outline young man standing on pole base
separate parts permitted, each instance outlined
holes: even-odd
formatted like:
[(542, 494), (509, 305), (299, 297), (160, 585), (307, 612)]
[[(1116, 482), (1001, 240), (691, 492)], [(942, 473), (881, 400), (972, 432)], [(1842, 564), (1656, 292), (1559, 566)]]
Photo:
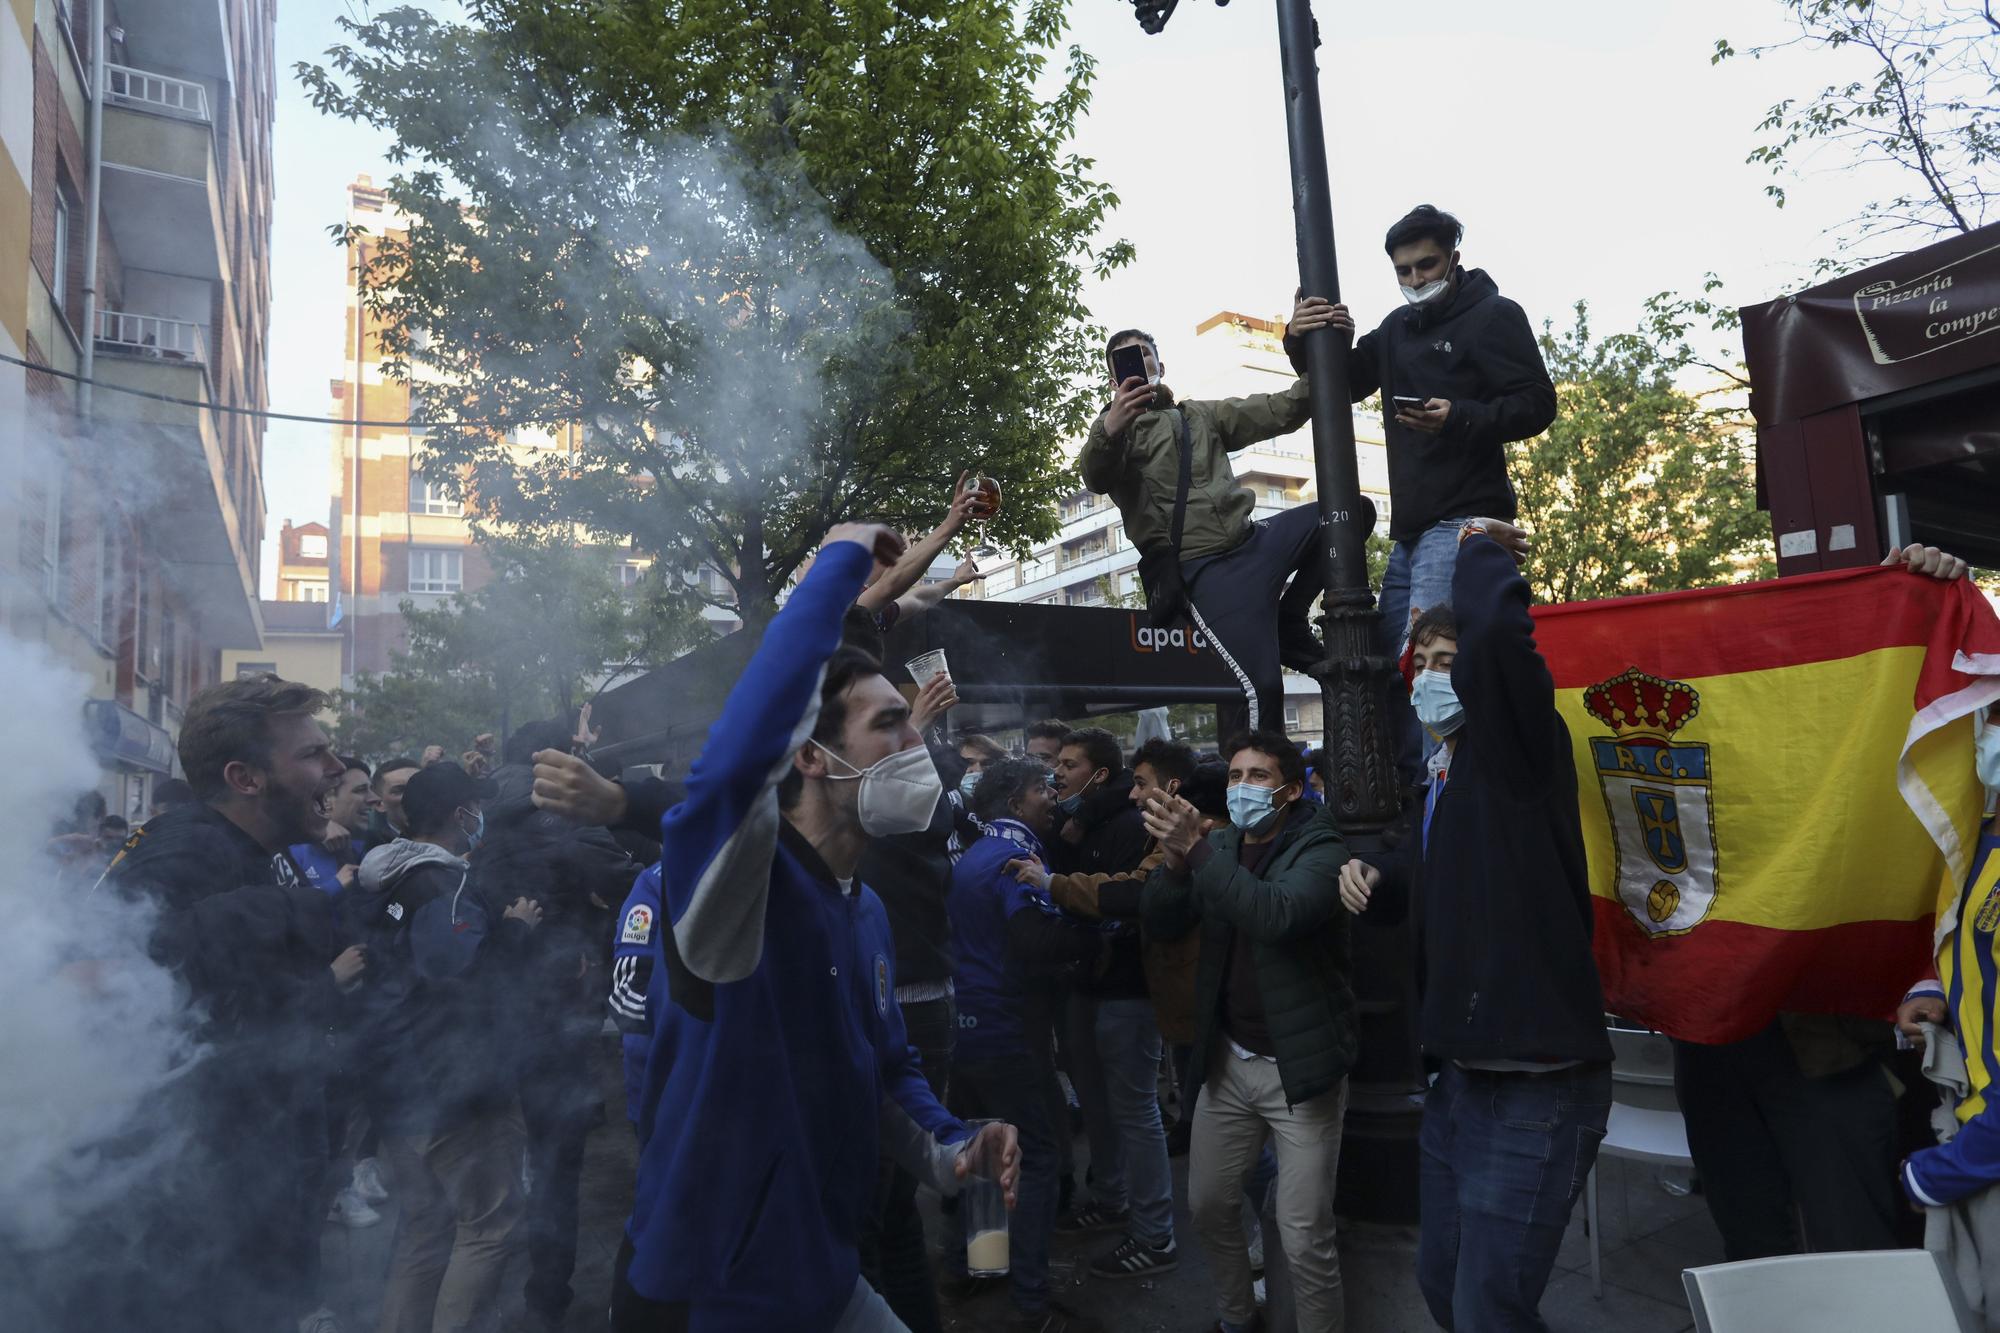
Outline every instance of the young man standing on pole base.
[(1146, 803), (1145, 822), (1165, 854), (1143, 895), (1144, 923), (1153, 935), (1172, 939), (1199, 927), (1202, 933), (1197, 989), (1197, 1040), (1187, 1083), (1201, 1086), (1193, 1114), (1189, 1175), (1190, 1207), (1216, 1280), (1221, 1333), (1246, 1333), (1258, 1323), (1241, 1203), (1244, 1181), (1268, 1139), (1277, 1146), (1277, 1223), (1293, 1280), (1300, 1333), (1338, 1333), (1346, 1324), (1332, 1201), (1351, 1068), (1358, 1048), (1356, 1009), (1350, 984), (1349, 923), (1341, 910), (1338, 883), (1346, 849), (1327, 807), (1301, 799), (1306, 778), (1300, 753), (1281, 732), (1252, 732), (1228, 744), (1230, 825), (1201, 837), (1201, 813), (1179, 796), (1155, 796)]
[(1416, 675), (1411, 694), (1418, 717), (1445, 745), (1430, 761), (1432, 781), (1394, 853), (1348, 862), (1341, 874), (1340, 896), (1350, 911), (1402, 912), (1411, 894), (1421, 895), (1423, 978), (1419, 1039), (1442, 1068), (1426, 1099), (1421, 1134), (1419, 1283), (1433, 1316), (1444, 1329), (1546, 1330), (1538, 1308), (1572, 1209), (1592, 1167), (1608, 1121), (1612, 1083), (1601, 986), (1591, 952), (1592, 914), (1571, 741), (1556, 707), (1552, 676), (1534, 644), (1528, 591), (1509, 548), (1525, 551), (1524, 533), (1508, 524), (1474, 518), (1459, 540), (1450, 607), (1429, 608), (1411, 630)]
[[(1325, 656), (1307, 617), (1321, 590), (1317, 553), (1318, 507), (1303, 504), (1271, 520), (1253, 520), (1254, 495), (1236, 481), (1227, 456), (1251, 445), (1296, 431), (1310, 420), (1311, 402), (1303, 376), (1284, 392), (1224, 400), (1178, 402), (1161, 378), (1164, 367), (1152, 336), (1134, 328), (1112, 335), (1105, 352), (1114, 377), (1119, 349), (1139, 348), (1146, 374), (1113, 381), (1116, 396), (1092, 426), (1078, 461), (1085, 487), (1114, 499), (1133, 544), (1150, 558), (1161, 552), (1162, 576), (1171, 581), (1174, 565), (1185, 588), (1184, 609), (1228, 665), (1245, 693), (1251, 727), (1276, 724), (1282, 708), (1281, 666), (1306, 669)], [(1299, 304), (1290, 326), (1303, 332), (1333, 324), (1336, 310), (1322, 302)], [(1157, 599), (1160, 587), (1149, 580), (1148, 598)]]
[[(1380, 593), (1384, 653), (1400, 656), (1414, 612), (1449, 604), (1456, 532), (1474, 514), (1514, 520), (1518, 504), (1506, 470), (1505, 444), (1534, 437), (1553, 423), (1557, 409), (1555, 391), (1527, 316), (1482, 269), (1465, 269), (1460, 262), (1461, 224), (1450, 214), (1422, 204), (1389, 228), (1384, 244), (1407, 306), (1386, 316), (1376, 329), (1355, 341), (1348, 354), (1349, 387), (1354, 402), (1381, 392), (1392, 508), (1389, 527), (1392, 549)], [(1419, 780), (1419, 732), (1398, 699), (1399, 765), (1409, 783)], [(1325, 325), (1351, 336), (1355, 326), (1347, 308), (1310, 297), (1299, 304), (1301, 316), (1325, 313)], [(1298, 317), (1286, 334), (1295, 367), (1305, 364), (1297, 335), (1313, 326)]]
[(938, 773), (909, 720), (909, 706), (867, 655), (840, 646), (843, 617), (874, 562), (894, 563), (903, 540), (886, 527), (849, 524), (831, 530), (814, 565), (770, 624), (690, 772), (684, 799), (661, 819), (661, 918), (650, 929), (652, 1035), (639, 1106), (642, 1147), (634, 1202), (614, 1280), (611, 1326), (621, 1332), (754, 1333), (775, 1328), (900, 1333), (905, 1327), (860, 1277), (856, 1239), (873, 1199), (879, 1142), (919, 1179), (949, 1196), (972, 1167), (999, 1179), (1010, 1200), (1019, 1162), (1014, 1128), (990, 1124), (977, 1137), (939, 1106), (908, 1043), (895, 997), (894, 950), (883, 905), (855, 876), (868, 838), (926, 827), (942, 795)]

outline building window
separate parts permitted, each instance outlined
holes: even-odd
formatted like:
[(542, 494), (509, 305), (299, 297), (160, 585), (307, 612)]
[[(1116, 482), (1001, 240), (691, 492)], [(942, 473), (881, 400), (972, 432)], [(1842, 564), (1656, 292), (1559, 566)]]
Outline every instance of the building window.
[(1283, 718), (1285, 728), (1289, 731), (1298, 729), (1300, 725), (1300, 711), (1298, 703), (1288, 701), (1283, 706)]
[(316, 583), (301, 584), (304, 595), (300, 600), (310, 603), (325, 603), (328, 599), (328, 585)]
[(70, 203), (59, 185), (54, 196), (54, 254), (51, 281), (51, 297), (55, 308), (66, 313), (66, 292), (70, 263)]
[(238, 662), (236, 669), (236, 678), (240, 680), (249, 679), (268, 674), (277, 675), (277, 665), (274, 661)]
[(325, 560), (328, 556), (328, 540), (326, 534), (308, 533), (299, 536), (299, 556), (303, 559)]
[(429, 480), (420, 473), (412, 471), (410, 483), (410, 509), (412, 513), (457, 517), (462, 515), (462, 504), (448, 495), (439, 484)]
[(408, 590), (415, 593), (452, 593), (461, 590), (463, 582), (462, 552), (457, 550), (413, 548), (409, 552), (410, 566)]
[(619, 561), (615, 567), (615, 577), (620, 588), (627, 590), (637, 587), (643, 576), (645, 566), (639, 563), (631, 561)]

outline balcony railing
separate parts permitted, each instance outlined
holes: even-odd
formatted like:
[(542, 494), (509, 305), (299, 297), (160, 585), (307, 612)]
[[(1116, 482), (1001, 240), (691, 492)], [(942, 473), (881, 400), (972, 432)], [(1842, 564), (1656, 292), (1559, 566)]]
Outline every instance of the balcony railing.
[(203, 326), (195, 323), (129, 312), (99, 311), (96, 341), (99, 350), (140, 357), (202, 365), (207, 363)]
[(200, 83), (152, 73), (117, 64), (106, 66), (108, 100), (116, 104), (207, 123), (210, 119), (205, 87)]

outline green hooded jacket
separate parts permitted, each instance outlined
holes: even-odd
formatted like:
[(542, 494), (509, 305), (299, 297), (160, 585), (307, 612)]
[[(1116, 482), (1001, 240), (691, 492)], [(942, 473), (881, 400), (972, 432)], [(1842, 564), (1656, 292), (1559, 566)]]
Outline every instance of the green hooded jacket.
[(1182, 560), (1219, 555), (1234, 549), (1248, 536), (1255, 497), (1236, 481), (1227, 454), (1299, 429), (1309, 421), (1311, 409), (1306, 380), (1302, 377), (1284, 392), (1222, 400), (1175, 403), (1164, 386), (1156, 392), (1155, 406), (1135, 419), (1117, 440), (1106, 435), (1101, 414), (1094, 422), (1078, 461), (1086, 488), (1110, 496), (1121, 512), (1129, 539), (1142, 551), (1169, 543), (1179, 470), (1179, 415), (1186, 413), (1191, 447), (1191, 478), (1181, 546)]
[(1247, 933), (1286, 1101), (1294, 1107), (1335, 1088), (1355, 1062), (1358, 1042), (1357, 1011), (1351, 984), (1349, 918), (1339, 898), (1338, 877), (1349, 853), (1325, 806), (1295, 802), (1259, 875), (1239, 866), (1242, 830), (1227, 826), (1208, 835), (1209, 853), (1191, 875), (1156, 870), (1145, 888), (1143, 925), (1153, 935), (1171, 939), (1199, 925), (1202, 931), (1196, 998), (1196, 1041), (1188, 1080), (1191, 1088), (1202, 1084), (1219, 1029), (1225, 970), (1239, 930)]

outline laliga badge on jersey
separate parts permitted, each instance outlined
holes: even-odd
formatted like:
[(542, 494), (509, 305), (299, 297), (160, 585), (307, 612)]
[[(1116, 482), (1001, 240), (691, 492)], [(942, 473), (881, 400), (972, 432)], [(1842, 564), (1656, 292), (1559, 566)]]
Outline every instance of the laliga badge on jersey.
[(878, 1016), (886, 1018), (891, 1000), (890, 969), (885, 955), (879, 952), (874, 957), (875, 999), (878, 1011)]
[(650, 908), (642, 904), (633, 906), (626, 917), (621, 931), (620, 942), (627, 945), (645, 945), (650, 943), (653, 921), (653, 914)]

